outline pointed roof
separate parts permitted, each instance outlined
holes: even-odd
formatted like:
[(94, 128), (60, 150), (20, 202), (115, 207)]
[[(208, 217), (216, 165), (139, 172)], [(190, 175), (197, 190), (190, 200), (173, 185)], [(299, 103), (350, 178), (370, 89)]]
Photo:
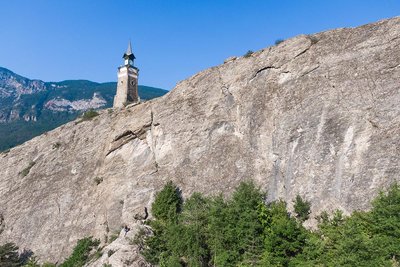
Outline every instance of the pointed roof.
[(123, 58), (135, 59), (135, 57), (132, 51), (131, 42), (129, 41), (127, 50), (126, 51), (123, 56)]
[(128, 55), (132, 54), (131, 41), (129, 41), (128, 46), (126, 53)]

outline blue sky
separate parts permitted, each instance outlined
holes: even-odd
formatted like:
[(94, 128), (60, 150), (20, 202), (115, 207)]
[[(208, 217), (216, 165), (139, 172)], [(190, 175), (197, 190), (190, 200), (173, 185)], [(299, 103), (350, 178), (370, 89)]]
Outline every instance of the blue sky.
[(8, 68), (23, 76), (50, 81), (59, 81), (69, 79), (85, 79), (101, 82), (116, 81), (116, 69), (122, 62), (121, 58), (130, 38), (137, 59), (136, 64), (140, 71), (139, 84), (171, 89), (180, 81), (206, 68), (221, 64), (226, 57), (243, 55), (249, 50), (255, 51), (271, 45), (278, 39), (286, 39), (302, 33), (313, 33), (341, 27), (352, 27), (400, 15), (400, 0), (394, 0), (200, 0), (24, 0), (0, 0), (0, 66)]

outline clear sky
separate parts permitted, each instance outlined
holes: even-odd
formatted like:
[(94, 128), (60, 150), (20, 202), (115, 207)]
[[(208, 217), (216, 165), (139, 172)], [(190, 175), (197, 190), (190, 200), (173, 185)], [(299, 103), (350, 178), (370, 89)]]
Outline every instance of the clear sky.
[(0, 0), (0, 65), (26, 77), (40, 79), (46, 81), (58, 81), (70, 79), (86, 79), (99, 82), (116, 81), (116, 69), (122, 62), (122, 55), (130, 38), (137, 59), (135, 64), (140, 70), (139, 84), (171, 89), (180, 81), (203, 69), (223, 63), (224, 59), (231, 56), (241, 56), (249, 50), (255, 51), (271, 45), (278, 39), (286, 39), (302, 33), (308, 34), (340, 27), (352, 27), (383, 19), (400, 15), (400, 0), (394, 0)]

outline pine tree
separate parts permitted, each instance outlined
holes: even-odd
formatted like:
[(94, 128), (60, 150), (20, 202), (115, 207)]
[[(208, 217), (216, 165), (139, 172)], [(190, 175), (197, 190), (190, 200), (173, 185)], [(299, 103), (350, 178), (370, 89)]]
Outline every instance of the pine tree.
[(207, 266), (210, 256), (210, 252), (207, 245), (206, 241), (206, 233), (208, 220), (207, 216), (208, 212), (208, 200), (198, 193), (194, 193), (189, 199), (187, 199), (184, 205), (182, 214), (181, 215), (180, 223), (184, 226), (183, 230), (184, 236), (183, 241), (185, 245), (184, 250), (184, 255), (187, 260), (189, 266)]
[(22, 262), (19, 256), (18, 251), (19, 248), (13, 243), (7, 243), (1, 246), (0, 247), (0, 266), (3, 267), (14, 267), (21, 266)]
[(182, 206), (182, 201), (181, 194), (179, 188), (170, 181), (169, 181), (160, 192), (157, 193), (154, 203), (152, 205), (152, 213), (156, 219), (166, 221), (176, 221), (177, 215), (180, 211)]
[(181, 252), (182, 248), (178, 247), (182, 244), (177, 240), (181, 237), (179, 235), (181, 232), (181, 227), (178, 223), (179, 214), (182, 208), (182, 202), (181, 193), (178, 187), (170, 181), (164, 187), (161, 191), (156, 194), (156, 198), (152, 205), (152, 213), (155, 219), (148, 222), (152, 229), (153, 233), (154, 234), (144, 239), (145, 246), (143, 254), (147, 261), (153, 264), (160, 264), (162, 259), (164, 263), (169, 260), (169, 257), (176, 256), (176, 252)]
[(294, 210), (299, 221), (302, 222), (306, 221), (309, 217), (310, 212), (311, 204), (309, 201), (303, 200), (303, 198), (299, 195), (297, 195), (296, 198), (294, 205)]

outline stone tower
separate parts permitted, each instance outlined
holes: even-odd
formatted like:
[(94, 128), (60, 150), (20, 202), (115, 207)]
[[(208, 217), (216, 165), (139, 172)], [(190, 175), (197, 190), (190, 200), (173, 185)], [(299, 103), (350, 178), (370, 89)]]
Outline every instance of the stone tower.
[(139, 69), (134, 66), (134, 61), (135, 57), (132, 52), (131, 43), (129, 42), (127, 50), (123, 56), (124, 60), (124, 64), (118, 68), (118, 76), (117, 91), (114, 100), (113, 107), (120, 108), (132, 103), (138, 103), (140, 100), (138, 94), (138, 75)]

